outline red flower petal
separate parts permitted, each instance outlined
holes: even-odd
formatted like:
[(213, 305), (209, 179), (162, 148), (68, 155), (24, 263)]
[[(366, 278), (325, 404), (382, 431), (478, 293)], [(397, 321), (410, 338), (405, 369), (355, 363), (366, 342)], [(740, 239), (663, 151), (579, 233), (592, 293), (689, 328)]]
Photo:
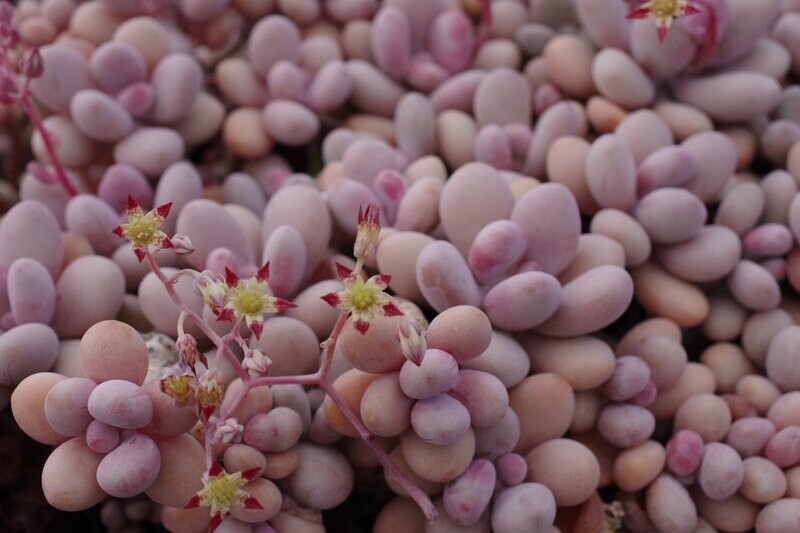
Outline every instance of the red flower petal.
[(209, 475), (210, 477), (214, 477), (218, 476), (224, 472), (224, 470), (221, 465), (220, 465), (216, 462), (212, 462), (212, 464), (209, 470)]
[(133, 197), (129, 193), (127, 200), (127, 204), (126, 208), (128, 212), (133, 211), (139, 209), (139, 205)]
[(244, 501), (243, 506), (246, 509), (263, 509), (263, 507), (260, 503), (255, 497), (251, 496)]
[(252, 321), (248, 326), (250, 330), (253, 334), (257, 340), (260, 339), (260, 336), (263, 330), (263, 321)]
[(405, 315), (392, 301), (383, 306), (383, 310), (386, 316), (400, 316)]
[(699, 8), (691, 4), (688, 4), (681, 8), (681, 15), (688, 16), (686, 15), (691, 15), (700, 13), (701, 11)]
[(208, 533), (213, 533), (221, 523), (223, 519), (221, 514), (217, 513), (217, 514), (212, 516), (208, 527)]
[(651, 12), (650, 8), (639, 8), (629, 13), (626, 17), (628, 19), (641, 19), (646, 18), (650, 16)]
[(224, 308), (219, 311), (217, 318), (217, 321), (233, 321), (235, 317), (234, 311), (228, 308)]
[(333, 292), (322, 296), (321, 297), (324, 301), (333, 307), (337, 307), (340, 303), (340, 299), (337, 293)]
[(261, 468), (259, 467), (255, 467), (241, 471), (242, 477), (248, 481), (252, 481), (254, 479), (259, 475)]
[(133, 247), (133, 251), (139, 262), (142, 262), (146, 256), (147, 252), (146, 249), (139, 247)]
[(184, 506), (183, 509), (189, 509), (196, 508), (200, 506), (201, 500), (199, 495), (195, 494), (190, 499)]
[(661, 43), (665, 40), (668, 30), (667, 26), (659, 25), (657, 28), (658, 37)]
[(276, 298), (275, 304), (278, 311), (281, 312), (285, 311), (291, 308), (297, 307), (297, 305), (293, 303), (286, 300), (280, 298)]
[[(365, 219), (366, 218), (362, 210), (362, 206), (359, 205), (359, 209), (357, 219), (357, 223), (360, 225)], [(369, 212), (369, 205), (367, 208), (367, 212)]]
[(124, 238), (124, 230), (122, 226), (118, 226), (111, 232), (113, 233), (116, 235), (117, 235), (122, 238)]
[(369, 322), (361, 319), (359, 319), (354, 321), (354, 325), (355, 329), (361, 333), (362, 335), (366, 333), (369, 327)]
[(156, 208), (156, 215), (162, 219), (167, 217), (173, 204), (172, 202), (165, 204)]
[(340, 280), (344, 280), (352, 275), (352, 270), (338, 262), (336, 262), (335, 265), (337, 270), (337, 274)]
[(268, 260), (256, 273), (255, 277), (257, 281), (262, 282), (268, 282), (270, 274), (270, 265)]
[(157, 240), (157, 244), (160, 248), (165, 249), (170, 249), (174, 248), (174, 246), (170, 239), (168, 238), (166, 234), (162, 234)]
[(239, 278), (238, 275), (226, 267), (225, 270), (225, 281), (228, 286), (233, 287), (237, 286), (239, 282)]
[(384, 274), (380, 274), (382, 275), (377, 275), (374, 277), (377, 284), (379, 285), (383, 288), (387, 287), (390, 283), (392, 278), (390, 275)]

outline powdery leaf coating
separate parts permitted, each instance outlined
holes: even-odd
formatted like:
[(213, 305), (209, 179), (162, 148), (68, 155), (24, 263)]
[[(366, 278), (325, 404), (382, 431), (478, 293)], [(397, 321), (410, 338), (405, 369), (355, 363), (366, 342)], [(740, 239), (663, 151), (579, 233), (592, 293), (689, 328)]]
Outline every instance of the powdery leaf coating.
[(672, 244), (690, 239), (696, 235), (706, 221), (707, 213), (705, 205), (694, 195), (682, 189), (676, 188), (660, 188), (645, 195), (638, 204), (636, 208), (636, 217), (645, 229), (653, 242), (661, 244)]
[(494, 124), (504, 125), (515, 123), (529, 124), (531, 115), (530, 83), (526, 77), (514, 70), (505, 67), (492, 70), (482, 79), (474, 94), (473, 107), (475, 117), (479, 126)]
[(796, 498), (785, 498), (776, 501), (763, 508), (758, 514), (755, 525), (757, 533), (782, 532), (789, 532), (797, 529), (800, 525), (800, 499)]
[(545, 441), (562, 437), (568, 432), (575, 409), (575, 396), (568, 382), (561, 376), (546, 373), (529, 376), (509, 392), (509, 404), (518, 416), (521, 430), (519, 441), (514, 449), (517, 453), (524, 454)]
[(697, 510), (694, 502), (685, 487), (669, 475), (662, 475), (648, 487), (646, 494), (646, 504), (647, 514), (652, 523), (661, 530), (679, 533), (690, 533), (694, 531), (698, 521)]
[(547, 183), (536, 187), (524, 194), (514, 205), (509, 219), (520, 227), (527, 240), (527, 251), (525, 257), (540, 264), (543, 271), (556, 276), (567, 267), (576, 255), (580, 232), (580, 215), (577, 204), (571, 192), (563, 184)]
[(61, 271), (64, 254), (64, 246), (58, 221), (46, 206), (34, 200), (26, 200), (18, 203), (7, 212), (0, 223), (0, 265), (10, 266), (16, 259), (23, 257), (34, 259), (46, 267), (54, 279)]
[(0, 337), (0, 385), (17, 385), (29, 376), (50, 369), (57, 358), (59, 349), (58, 338), (53, 330), (46, 325), (37, 323), (29, 323), (14, 327), (4, 332)]
[(468, 262), (473, 273), (479, 282), (490, 284), (500, 281), (522, 258), (526, 251), (527, 241), (520, 227), (516, 224), (507, 220), (500, 220), (487, 224), (475, 237), (468, 254)]
[(459, 371), (457, 380), (449, 393), (465, 405), (470, 415), (471, 424), (477, 428), (484, 428), (494, 425), (502, 419), (509, 405), (508, 392), (498, 378), (491, 374), (477, 370), (464, 369)]
[(89, 397), (96, 384), (90, 379), (78, 377), (66, 379), (58, 383), (48, 392), (44, 402), (44, 411), (48, 422), (57, 432), (71, 437), (83, 434), (92, 420), (87, 407)]
[(301, 146), (310, 142), (319, 132), (320, 125), (318, 117), (309, 109), (303, 105), (289, 100), (272, 100), (265, 106), (262, 117), (264, 126), (269, 135), (278, 142), (290, 146)]
[(768, 419), (760, 417), (746, 417), (734, 421), (731, 426), (725, 439), (725, 443), (729, 445), (733, 448), (744, 458), (750, 457), (762, 454), (767, 443), (776, 431), (774, 424)]
[(442, 350), (450, 354), (460, 363), (477, 357), (487, 349), (491, 341), (492, 329), (487, 316), (477, 308), (470, 306), (457, 306), (448, 309), (438, 314), (429, 325), (426, 338), (428, 347)]
[(636, 163), (631, 150), (624, 142), (622, 138), (615, 134), (609, 134), (600, 137), (593, 142), (587, 154), (586, 163), (586, 179), (588, 188), (594, 199), (601, 207), (610, 208), (616, 208), (626, 211), (632, 208), (636, 202)]
[(107, 496), (96, 480), (96, 472), (103, 456), (87, 448), (84, 437), (76, 437), (57, 447), (50, 455), (44, 465), (42, 472), (42, 487), (45, 497), (50, 505), (63, 511), (74, 512), (87, 509), (97, 504)]
[(440, 312), (452, 307), (463, 305), (479, 306), (481, 301), (480, 289), (474, 279), (465, 260), (457, 248), (448, 241), (435, 241), (425, 246), (419, 254), (416, 265), (416, 277), (421, 291), (430, 306)]
[(165, 171), (168, 167), (182, 158), (185, 152), (185, 144), (183, 138), (172, 129), (157, 127), (145, 127), (137, 130), (117, 143), (114, 147), (114, 159), (116, 163), (125, 163), (130, 165), (149, 176), (156, 176)]
[(297, 58), (301, 41), (301, 35), (296, 25), (289, 19), (280, 15), (272, 15), (263, 18), (254, 26), (249, 36), (247, 49), (249, 61), (256, 73), (265, 76), (276, 62), (283, 60), (295, 61)]
[(449, 390), (456, 384), (459, 374), (457, 361), (448, 353), (434, 348), (428, 348), (419, 366), (410, 361), (406, 361), (400, 370), (399, 379), (400, 387), (407, 396), (417, 399), (427, 399)]
[[(512, 387), (520, 382), (528, 375), (531, 364), (529, 357), (521, 345), (510, 335), (493, 330), (489, 346), (476, 358), (460, 362), (461, 368), (466, 369), (481, 370), (492, 374), (496, 377), (508, 388)], [(430, 345), (430, 329), (428, 329), (428, 342)]]
[(186, 260), (193, 266), (199, 270), (206, 266), (206, 259), (214, 249), (224, 246), (232, 252), (238, 260), (245, 264), (254, 263), (252, 248), (244, 232), (234, 217), (219, 204), (211, 200), (199, 199), (188, 202), (181, 210), (176, 225), (176, 232), (189, 237), (196, 251), (186, 256)]
[(40, 48), (40, 54), (44, 68), (42, 76), (32, 80), (30, 84), (30, 92), (51, 111), (66, 113), (69, 109), (70, 100), (78, 91), (92, 87), (88, 63), (82, 54), (71, 47), (64, 44), (51, 44)]
[(751, 457), (744, 460), (744, 480), (740, 490), (745, 497), (756, 503), (767, 504), (777, 500), (785, 494), (787, 489), (787, 480), (782, 470), (769, 460), (759, 457)]
[(90, 194), (81, 194), (71, 198), (66, 206), (65, 215), (65, 224), (69, 230), (82, 235), (88, 240), (94, 250), (99, 254), (109, 256), (121, 245), (127, 242), (112, 231), (120, 224), (120, 218), (113, 208), (97, 196)]
[(7, 287), (10, 309), (16, 324), (35, 323), (49, 324), (55, 310), (55, 287), (52, 277), (46, 268), (36, 260), (28, 258), (21, 258), (11, 263), (7, 275)]
[(390, 78), (370, 63), (359, 59), (350, 59), (347, 63), (347, 68), (353, 81), (353, 90), (350, 100), (357, 108), (368, 113), (389, 117), (393, 115), (396, 106), (405, 93), (403, 89)]
[[(678, 81), (674, 88), (676, 98), (680, 101), (691, 105), (708, 114), (712, 119), (724, 122), (739, 122), (746, 121), (762, 113), (768, 112), (778, 104), (780, 93), (780, 86), (777, 81), (766, 75), (754, 72), (732, 72), (697, 78), (688, 78)], [(722, 90), (726, 95), (723, 106), (718, 96)]]
[(89, 138), (102, 142), (116, 142), (132, 131), (134, 126), (133, 120), (127, 111), (115, 100), (104, 93), (96, 90), (87, 89), (78, 92), (70, 101), (70, 114), (77, 128)]
[(161, 124), (173, 124), (186, 117), (191, 110), (193, 104), (203, 85), (203, 72), (198, 61), (189, 55), (181, 53), (174, 53), (166, 56), (160, 60), (152, 72), (151, 81), (155, 94), (154, 106), (149, 117), (155, 122)]
[(410, 422), (416, 434), (428, 443), (440, 446), (447, 446), (459, 440), (470, 429), (470, 413), (462, 403), (449, 394), (440, 394), (430, 398), (417, 401), (410, 412)]
[(495, 488), (496, 480), (496, 473), (494, 465), (486, 459), (479, 459), (472, 462), (465, 472), (454, 481), (445, 486), (443, 497), (443, 504), (449, 518), (459, 525), (469, 526), (476, 523), (488, 506)]
[(641, 197), (653, 190), (665, 187), (677, 187), (688, 181), (695, 172), (695, 162), (687, 150), (680, 146), (667, 146), (650, 153), (637, 167), (637, 192)]
[(597, 488), (600, 478), (600, 467), (594, 453), (582, 443), (569, 439), (552, 439), (538, 446), (529, 452), (525, 457), (528, 464), (528, 474), (526, 480), (540, 483), (547, 487), (553, 494), (556, 504), (560, 506), (569, 506), (576, 505), (586, 500)]
[(406, 360), (396, 336), (397, 327), (406, 319), (402, 317), (391, 317), (378, 315), (372, 318), (369, 323), (369, 328), (364, 334), (356, 328), (355, 323), (351, 320), (345, 325), (340, 337), (338, 346), (341, 353), (353, 366), (366, 372), (384, 373), (399, 370)]
[(464, 11), (456, 9), (449, 9), (438, 14), (433, 20), (428, 30), (428, 47), (435, 61), (451, 72), (456, 73), (467, 67), (471, 59), (470, 54), (474, 44), (475, 32), (473, 24)]
[(134, 83), (145, 81), (147, 77), (147, 65), (144, 58), (137, 49), (123, 42), (116, 42), (110, 41), (102, 44), (93, 51), (89, 61), (89, 70), (93, 79), (99, 88), (111, 94), (115, 94)]
[(651, 436), (655, 428), (655, 418), (651, 412), (642, 407), (629, 404), (612, 404), (604, 407), (600, 414), (597, 427), (602, 436), (609, 442), (619, 447), (627, 448), (639, 445), (647, 441)]
[(143, 430), (146, 434), (171, 437), (190, 431), (197, 421), (197, 415), (192, 407), (179, 405), (172, 398), (161, 391), (159, 379), (153, 379), (142, 387), (149, 397), (153, 405), (153, 417), (151, 421)]
[(439, 446), (426, 442), (412, 431), (406, 431), (402, 436), (401, 445), (403, 457), (413, 472), (424, 479), (439, 483), (445, 483), (456, 479), (468, 468), (475, 451), (475, 433), (470, 429), (458, 440), (447, 446)]
[(88, 377), (99, 383), (111, 379), (122, 379), (138, 385), (142, 384), (145, 378), (149, 364), (147, 349), (144, 341), (135, 329), (125, 323), (113, 320), (99, 322), (91, 326), (85, 333), (81, 341), (78, 355), (81, 371)]
[(300, 320), (309, 326), (314, 332), (320, 341), (328, 337), (339, 315), (340, 311), (326, 303), (320, 296), (334, 292), (338, 292), (344, 288), (339, 280), (324, 280), (311, 285), (298, 294), (293, 300), (297, 307), (287, 310), (285, 316)]
[(551, 531), (556, 515), (556, 502), (552, 493), (546, 485), (531, 482), (504, 489), (499, 492), (494, 501), (491, 519), (493, 531), (500, 533), (512, 533), (523, 530), (533, 533), (545, 533)]
[(127, 199), (129, 194), (143, 209), (147, 209), (152, 205), (153, 195), (153, 189), (147, 179), (140, 171), (129, 165), (120, 164), (109, 166), (104, 173), (97, 190), (97, 195), (118, 213), (125, 211), (127, 207)]
[(300, 443), (292, 449), (297, 454), (299, 459), (298, 466), (290, 476), (283, 481), (290, 494), (302, 504), (316, 509), (325, 510), (338, 506), (349, 496), (354, 484), (352, 468), (343, 455), (334, 449), (306, 443)]
[(284, 316), (276, 316), (264, 322), (264, 328), (259, 339), (251, 338), (250, 347), (254, 349), (260, 349), (269, 356), (272, 362), (269, 374), (275, 376), (283, 376), (294, 375), (312, 372), (318, 368), (320, 351), (318, 340), (312, 329), (304, 323), (297, 319)]
[(736, 451), (726, 444), (714, 442), (707, 444), (705, 448), (703, 458), (698, 475), (698, 482), (700, 487), (707, 496), (715, 500), (720, 500), (730, 497), (738, 491), (744, 479), (744, 468), (742, 460)]
[(683, 186), (705, 202), (710, 202), (716, 198), (736, 169), (737, 155), (735, 145), (730, 137), (717, 131), (706, 131), (694, 134), (683, 141), (680, 146), (688, 151), (695, 163), (695, 172), (693, 177)]
[(541, 177), (545, 175), (547, 154), (551, 145), (559, 138), (565, 136), (585, 136), (588, 128), (586, 116), (583, 107), (574, 102), (566, 101), (551, 105), (539, 118), (532, 136), (525, 160), (521, 170), (524, 174), (536, 177)]
[[(69, 264), (64, 270), (56, 285), (57, 300), (55, 313), (52, 323), (55, 330), (61, 337), (78, 337), (88, 330), (92, 325), (115, 316), (122, 306), (122, 301), (125, 290), (125, 281), (122, 272), (114, 262), (106, 258), (97, 256), (85, 256), (77, 259)], [(85, 290), (90, 286), (92, 290)]]
[(602, 95), (623, 106), (632, 109), (643, 107), (651, 103), (655, 96), (655, 89), (653, 83), (637, 63), (626, 52), (613, 48), (602, 49), (596, 56), (592, 64), (592, 76), (595, 86)]
[(412, 48), (412, 40), (411, 23), (409, 18), (403, 10), (392, 6), (386, 6), (379, 10), (372, 21), (371, 39), (370, 39), (372, 58), (376, 65), (393, 78), (400, 79), (405, 75), (411, 62)]
[(679, 243), (660, 247), (656, 250), (655, 255), (661, 265), (669, 272), (683, 279), (693, 282), (706, 282), (720, 280), (735, 270), (743, 252), (740, 240), (734, 232), (725, 226), (713, 225), (701, 226), (694, 237)]
[(537, 326), (552, 316), (558, 308), (561, 300), (561, 286), (554, 277), (542, 272), (525, 272), (508, 278), (498, 284), (489, 291), (484, 299), (483, 306), (493, 325), (508, 331), (523, 331)]
[[(339, 108), (350, 98), (354, 89), (354, 83), (345, 63), (339, 59), (325, 63), (316, 73), (307, 89), (306, 102), (310, 108), (317, 112), (327, 112)], [(306, 39), (306, 43), (310, 40)]]
[(666, 448), (666, 466), (670, 471), (679, 476), (686, 476), (694, 474), (700, 466), (703, 457), (704, 445), (702, 437), (697, 433), (691, 430), (680, 430), (673, 435), (668, 442)]
[(113, 426), (124, 429), (131, 429), (142, 428), (151, 422), (153, 415), (153, 404), (146, 392), (139, 386), (125, 380), (109, 380), (102, 383), (93, 390), (88, 400), (89, 413), (96, 419)]
[(399, 374), (395, 372), (380, 377), (371, 383), (367, 388), (363, 396), (360, 409), (360, 415), (366, 427), (377, 436), (384, 437), (393, 437), (401, 434), (410, 425), (410, 415), (414, 400), (405, 395), (400, 387), (398, 379)]
[(783, 428), (770, 438), (765, 447), (765, 456), (781, 468), (785, 468), (793, 466), (800, 461), (800, 427), (792, 425)]
[(129, 435), (124, 435), (121, 443), (103, 458), (97, 468), (97, 482), (104, 491), (110, 495), (120, 498), (132, 497), (143, 492), (152, 486), (158, 476), (161, 462), (159, 449), (152, 439), (144, 435), (131, 431)]
[(592, 337), (552, 338), (529, 333), (520, 338), (523, 346), (528, 353), (533, 371), (537, 373), (550, 373), (557, 374), (567, 380), (573, 390), (579, 391), (589, 390), (599, 386), (608, 380), (614, 371), (615, 358), (613, 352), (607, 344), (601, 340)]
[(632, 398), (644, 390), (650, 380), (650, 368), (641, 358), (634, 356), (623, 356), (616, 359), (615, 367), (613, 374), (604, 385), (604, 393), (613, 401), (625, 401)]
[(276, 194), (271, 197), (264, 212), (262, 223), (262, 238), (265, 242), (277, 228), (283, 225), (290, 225), (299, 231), (303, 237), (307, 251), (306, 275), (316, 268), (324, 255), (331, 237), (332, 223), (331, 216), (324, 198), (320, 192), (312, 188), (303, 186), (289, 186), (280, 189)]
[(795, 368), (797, 350), (800, 345), (800, 327), (793, 325), (789, 325), (776, 333), (769, 345), (766, 355), (766, 373), (770, 380), (784, 390), (788, 391), (800, 389), (800, 377)]
[(781, 293), (778, 283), (768, 271), (758, 264), (748, 260), (741, 260), (728, 279), (728, 288), (736, 300), (746, 308), (756, 311), (766, 311), (774, 308), (780, 303)]
[(616, 320), (623, 314), (632, 300), (634, 285), (630, 275), (622, 268), (610, 264), (591, 269), (564, 286), (561, 292), (560, 305), (553, 315), (534, 329), (539, 333), (552, 336), (563, 337), (581, 335), (602, 329)]

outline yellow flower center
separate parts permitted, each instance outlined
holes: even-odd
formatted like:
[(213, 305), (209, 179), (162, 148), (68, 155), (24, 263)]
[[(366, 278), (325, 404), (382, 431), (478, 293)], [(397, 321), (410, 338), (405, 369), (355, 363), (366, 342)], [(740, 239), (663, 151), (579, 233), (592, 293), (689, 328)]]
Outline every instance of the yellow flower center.
[(192, 399), (194, 392), (192, 385), (192, 376), (188, 375), (173, 375), (161, 379), (161, 389), (164, 394), (166, 394), (178, 402), (185, 403)]
[(357, 311), (362, 312), (370, 310), (376, 305), (377, 301), (376, 290), (367, 286), (362, 282), (360, 281), (352, 287), (348, 289), (348, 300), (351, 308)]
[(247, 498), (247, 493), (241, 489), (248, 482), (238, 473), (234, 474), (222, 474), (218, 476), (210, 478), (205, 488), (201, 493), (201, 502), (203, 506), (211, 507), (212, 513), (216, 510), (224, 515), (233, 507), (242, 504)]
[(203, 383), (198, 395), (198, 401), (202, 407), (215, 407), (221, 403), (222, 394), (222, 390), (218, 382), (214, 380), (210, 380), (205, 383)]
[(240, 282), (237, 286), (232, 288), (230, 293), (228, 306), (239, 316), (256, 315), (261, 315), (265, 311), (264, 306), (264, 298), (266, 290), (265, 284), (249, 279)]
[(679, 0), (652, 0), (651, 12), (657, 17), (676, 17), (679, 13)]
[(153, 217), (146, 215), (141, 215), (137, 216), (131, 216), (125, 228), (125, 235), (134, 245), (143, 247), (149, 245), (157, 238), (159, 225), (158, 221)]

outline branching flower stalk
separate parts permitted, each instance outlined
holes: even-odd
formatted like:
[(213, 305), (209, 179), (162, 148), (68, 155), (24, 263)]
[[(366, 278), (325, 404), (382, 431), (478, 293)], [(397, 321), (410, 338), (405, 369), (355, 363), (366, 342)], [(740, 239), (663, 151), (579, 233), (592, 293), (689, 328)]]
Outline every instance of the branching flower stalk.
[(70, 196), (77, 196), (79, 192), (68, 175), (57, 153), (56, 140), (53, 134), (47, 130), (29, 89), (31, 80), (41, 76), (43, 72), (43, 64), (38, 47), (29, 48), (23, 52), (17, 64), (18, 69), (23, 78), (21, 85), (11, 57), (13, 49), (19, 41), (19, 34), (12, 24), (14, 8), (9, 2), (1, 2), (0, 7), (0, 102), (7, 105), (18, 104), (28, 116), (33, 126), (39, 133), (53, 169), (52, 173), (39, 163), (30, 163), (28, 169), (36, 178), (46, 183), (59, 183)]
[[(251, 390), (261, 386), (288, 384), (319, 387), (326, 393), (369, 448), (373, 451), (389, 477), (417, 503), (428, 520), (434, 522), (438, 514), (429, 497), (398, 469), (357, 415), (334, 387), (330, 375), (337, 342), (346, 322), (351, 319), (363, 335), (372, 317), (380, 315), (394, 316), (402, 314), (390, 296), (383, 291), (390, 280), (384, 276), (375, 276), (364, 282), (361, 277), (363, 265), (375, 252), (379, 229), (379, 207), (371, 206), (359, 214), (359, 230), (354, 253), (358, 263), (353, 272), (340, 266), (339, 273), (348, 280), (343, 291), (326, 295), (323, 299), (341, 310), (330, 335), (323, 343), (319, 370), (313, 373), (291, 376), (258, 375), (269, 371), (269, 360), (262, 352), (250, 349), (239, 331), (245, 323), (256, 338), (260, 335), (264, 314), (276, 313), (294, 305), (271, 295), (268, 291), (269, 264), (264, 265), (253, 278), (241, 281), (235, 273), (228, 271), (225, 281), (208, 271), (201, 273), (186, 268), (169, 277), (157, 264), (154, 253), (162, 248), (184, 254), (193, 252), (190, 241), (184, 236), (165, 237), (159, 229), (169, 212), (169, 206), (161, 206), (145, 215), (134, 200), (129, 199), (129, 222), (114, 231), (130, 240), (140, 260), (145, 260), (179, 310), (177, 350), (181, 356), (181, 367), (176, 373), (162, 377), (161, 390), (183, 405), (195, 405), (204, 431), (208, 479), (228, 479), (215, 461), (213, 449), (231, 432), (221, 426), (227, 424), (235, 428), (237, 413)], [(175, 285), (182, 276), (193, 276), (204, 301), (219, 319), (233, 321), (231, 330), (222, 336), (213, 331), (201, 316), (187, 305), (175, 289)], [(215, 491), (206, 491), (188, 503), (212, 506), (211, 531), (219, 524), (231, 505), (249, 500), (241, 485), (236, 485), (236, 498), (226, 493), (225, 498), (214, 500)], [(219, 368), (224, 358), (228, 360), (242, 382), (242, 387), (225, 410), (214, 416), (222, 400)], [(194, 324), (216, 347), (215, 356), (208, 361), (198, 352), (196, 341), (183, 330), (187, 319)], [(240, 362), (231, 349), (232, 342), (245, 351), (245, 361)]]

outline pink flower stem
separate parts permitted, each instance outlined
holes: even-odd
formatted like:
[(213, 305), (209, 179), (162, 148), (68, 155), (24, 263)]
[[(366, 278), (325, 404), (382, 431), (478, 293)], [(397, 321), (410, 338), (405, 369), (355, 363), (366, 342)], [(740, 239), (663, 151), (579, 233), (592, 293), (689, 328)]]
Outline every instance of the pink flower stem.
[[(244, 370), (228, 347), (228, 343), (238, 338), (238, 322), (226, 336), (221, 337), (212, 331), (199, 316), (186, 305), (174, 289), (172, 280), (161, 271), (152, 254), (148, 251), (147, 256), (150, 267), (165, 287), (170, 297), (189, 318), (196, 322), (200, 328), (217, 347), (217, 363), (220, 359), (220, 354), (229, 353), (242, 380), (243, 385), (234, 400), (220, 416), (224, 419), (232, 417), (244, 401), (249, 391), (255, 387), (282, 384), (293, 384), (317, 386), (325, 392), (357, 431), (359, 436), (372, 451), (383, 466), (388, 476), (414, 500), (431, 523), (436, 521), (438, 514), (430, 498), (409, 479), (391, 460), (385, 450), (378, 445), (375, 438), (365, 426), (359, 417), (335, 389), (329, 379), (330, 370), (332, 366), (336, 344), (349, 315), (344, 311), (340, 314), (328, 340), (323, 343), (324, 347), (319, 370), (312, 374), (293, 376), (265, 376), (253, 378)], [(207, 462), (210, 468), (213, 457), (214, 431), (211, 425), (205, 422), (206, 439), (205, 446)]]
[(408, 478), (404, 473), (400, 471), (383, 449), (375, 442), (375, 438), (364, 425), (359, 416), (355, 414), (347, 403), (339, 394), (329, 382), (321, 382), (319, 386), (323, 389), (358, 433), (360, 437), (376, 456), (390, 478), (402, 488), (418, 505), (426, 517), (428, 521), (432, 523), (436, 521), (438, 514), (433, 504), (428, 496), (412, 482)]
[(146, 255), (150, 268), (163, 285), (166, 291), (175, 304), (185, 313), (188, 318), (192, 320), (203, 333), (217, 346), (224, 345), (223, 352), (239, 375), (244, 380), (249, 378), (247, 372), (242, 368), (240, 363), (228, 346), (222, 342), (222, 338), (213, 331), (199, 315), (188, 306), (176, 292), (174, 286), (174, 282), (161, 270), (152, 253), (148, 251)]
[(39, 132), (43, 142), (46, 151), (55, 171), (55, 175), (62, 186), (71, 197), (78, 196), (79, 192), (68, 177), (54, 146), (50, 132), (45, 127), (41, 116), (36, 106), (32, 101), (28, 92), (26, 83), (24, 88), (20, 93), (18, 101), (29, 117), (33, 125)]

